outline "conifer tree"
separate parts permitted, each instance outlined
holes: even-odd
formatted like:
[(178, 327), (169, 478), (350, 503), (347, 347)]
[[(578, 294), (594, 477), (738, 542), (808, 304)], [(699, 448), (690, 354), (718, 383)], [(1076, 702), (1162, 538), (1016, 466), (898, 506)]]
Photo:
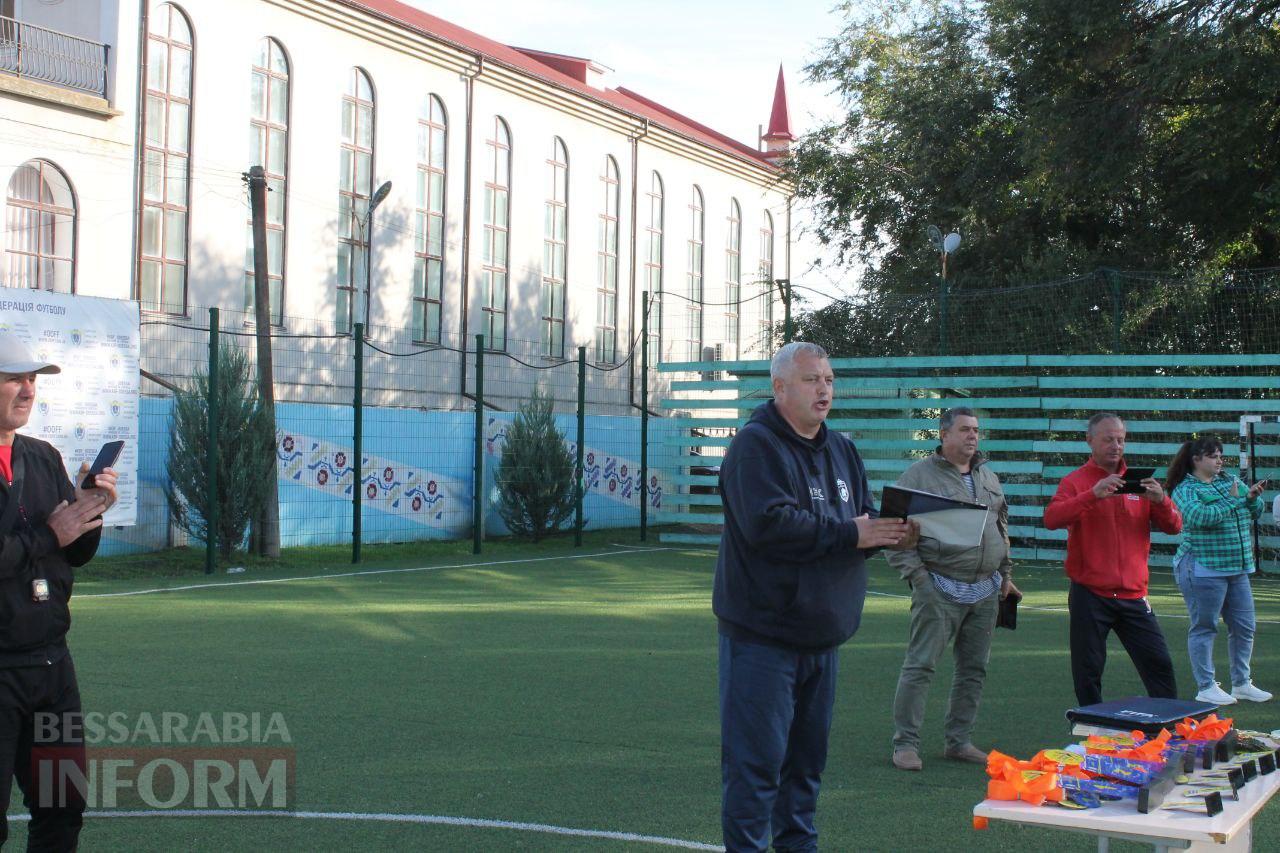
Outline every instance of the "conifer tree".
[(575, 511), (575, 464), (562, 434), (555, 425), (552, 400), (535, 388), (529, 400), (521, 406), (508, 431), (501, 460), (495, 477), (498, 493), (498, 511), (509, 530), (516, 535), (530, 537), (536, 542), (559, 529)]

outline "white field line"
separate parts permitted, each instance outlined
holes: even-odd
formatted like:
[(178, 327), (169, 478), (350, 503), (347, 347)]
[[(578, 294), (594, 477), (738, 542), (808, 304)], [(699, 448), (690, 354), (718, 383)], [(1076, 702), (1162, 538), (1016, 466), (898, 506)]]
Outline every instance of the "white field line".
[(438, 571), (452, 569), (476, 568), (557, 560), (575, 560), (608, 556), (616, 556), (673, 550), (665, 546), (640, 549), (582, 554), (570, 554), (537, 558), (528, 558), (434, 566), (367, 570), (281, 578), (194, 584), (163, 588), (155, 588), (122, 592), (75, 594), (74, 600), (79, 601), (84, 599), (124, 597), (214, 588), (220, 588), (283, 583), (385, 574)]
[[(1018, 610), (1030, 610), (1035, 611), (1067, 614), (1070, 610), (1066, 607), (1053, 607), (1026, 605), (1019, 603)], [(866, 594), (884, 597), (910, 600), (911, 596), (902, 594), (889, 593), (869, 590)], [(1189, 615), (1185, 614), (1161, 612), (1157, 614), (1159, 619), (1178, 619), (1189, 620)], [(1257, 624), (1280, 624), (1280, 620), (1255, 619)]]
[[(85, 812), (85, 819), (116, 818), (206, 818), (225, 817), (238, 818), (253, 817), (382, 822), (441, 825), (488, 829), (504, 829), (567, 836), (595, 838), (694, 850), (723, 851), (721, 846), (680, 839), (615, 831), (583, 829), (545, 824), (437, 815), (409, 814), (259, 810), (197, 809), (193, 810), (150, 810)], [(9, 815), (10, 821), (23, 821), (31, 819), (25, 814)]]

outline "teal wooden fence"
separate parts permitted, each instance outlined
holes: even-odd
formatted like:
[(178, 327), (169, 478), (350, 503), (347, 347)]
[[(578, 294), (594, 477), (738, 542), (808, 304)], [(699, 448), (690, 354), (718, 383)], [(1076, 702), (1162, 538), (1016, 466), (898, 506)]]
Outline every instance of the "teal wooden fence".
[[(912, 462), (937, 447), (937, 419), (945, 407), (968, 405), (980, 414), (983, 450), (1002, 479), (1010, 505), (1010, 532), (1015, 560), (1061, 562), (1067, 532), (1044, 529), (1041, 516), (1060, 479), (1085, 461), (1089, 452), (1083, 435), (1088, 417), (1096, 411), (1115, 411), (1125, 418), (1129, 432), (1126, 457), (1131, 465), (1155, 466), (1159, 478), (1182, 441), (1194, 433), (1215, 432), (1223, 439), (1225, 454), (1236, 459), (1241, 415), (1280, 415), (1280, 354), (1163, 356), (1041, 356), (1033, 355), (836, 359), (831, 362), (838, 379), (829, 426), (855, 439), (876, 495)], [(664, 440), (678, 451), (680, 464), (668, 477), (681, 493), (666, 494), (657, 522), (683, 526), (663, 533), (663, 542), (716, 544), (722, 517), (713, 475), (691, 473), (691, 469), (712, 466), (752, 410), (771, 395), (767, 361), (667, 363), (657, 369), (670, 376), (670, 395), (661, 401), (680, 433)], [(1275, 423), (1257, 426), (1256, 477), (1280, 476), (1280, 437)], [(1270, 504), (1276, 491), (1263, 493), (1269, 505), (1259, 527), (1261, 555), (1268, 568), (1274, 568), (1280, 534), (1272, 523)], [(1154, 532), (1152, 564), (1169, 566), (1178, 538)]]

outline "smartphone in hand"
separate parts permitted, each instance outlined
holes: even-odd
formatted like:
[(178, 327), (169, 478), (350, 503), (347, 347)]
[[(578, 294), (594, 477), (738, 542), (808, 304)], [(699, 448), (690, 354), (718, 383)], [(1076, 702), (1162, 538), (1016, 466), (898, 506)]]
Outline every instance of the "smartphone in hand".
[(81, 485), (81, 489), (86, 490), (94, 488), (96, 484), (96, 476), (114, 465), (121, 454), (124, 443), (123, 439), (104, 443)]

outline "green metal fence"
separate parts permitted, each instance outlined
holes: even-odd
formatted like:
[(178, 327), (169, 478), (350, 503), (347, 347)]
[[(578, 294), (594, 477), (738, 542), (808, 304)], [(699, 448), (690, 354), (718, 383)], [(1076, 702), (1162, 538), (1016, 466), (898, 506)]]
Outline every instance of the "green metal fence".
[[(978, 411), (983, 432), (982, 449), (1003, 481), (1010, 506), (1010, 532), (1015, 560), (1062, 561), (1067, 531), (1045, 529), (1041, 516), (1060, 479), (1084, 462), (1089, 453), (1083, 437), (1087, 419), (1097, 411), (1116, 411), (1126, 420), (1129, 434), (1125, 458), (1132, 464), (1155, 467), (1160, 478), (1180, 444), (1194, 433), (1217, 432), (1230, 456), (1239, 453), (1240, 416), (1280, 414), (1280, 354), (1234, 354), (1230, 355), (1129, 356), (994, 355), (958, 357), (857, 358), (832, 360), (837, 379), (829, 427), (849, 435), (860, 449), (876, 496), (916, 459), (933, 451), (937, 444), (937, 420), (944, 408), (963, 404)], [(716, 544), (722, 518), (713, 469), (738, 426), (770, 395), (767, 361), (665, 363), (658, 370), (671, 376), (671, 395), (660, 402), (683, 429), (674, 442), (682, 455), (668, 478), (681, 492), (665, 497), (672, 508), (659, 521), (684, 527), (662, 535), (663, 541)], [(1280, 449), (1273, 423), (1270, 436), (1259, 426), (1252, 477), (1274, 479), (1280, 471)], [(1269, 490), (1258, 539), (1264, 564), (1275, 566), (1280, 540), (1269, 509), (1276, 490)], [(1154, 533), (1152, 564), (1169, 566), (1178, 538)]]
[[(569, 522), (580, 545), (583, 530), (604, 526), (638, 527), (641, 541), (647, 536), (647, 492), (629, 503), (611, 504), (608, 519), (582, 508), (595, 488), (609, 493), (618, 479), (589, 482), (591, 441), (604, 436), (630, 482), (648, 483), (648, 369), (643, 326), (629, 348), (623, 342), (606, 359), (592, 347), (563, 344), (560, 352), (549, 353), (547, 341), (504, 340), (499, 350), (481, 334), (469, 340), (419, 341), (413, 328), (355, 324), (349, 331), (324, 321), (287, 316), (270, 337), (278, 431), (282, 547), (339, 541), (351, 544), (351, 560), (360, 562), (362, 543), (445, 538), (425, 530), (418, 536), (373, 529), (369, 510), (386, 455), (405, 470), (443, 472), (458, 485), (452, 498), (466, 519), (450, 526), (450, 536), (469, 536), (478, 554), (486, 537), (486, 518), (494, 517), (494, 470), (502, 457), (503, 429), (535, 388), (552, 401), (559, 429), (576, 463), (577, 508)], [(259, 339), (247, 313), (215, 309), (192, 309), (189, 317), (148, 317), (141, 326), (144, 415), (139, 434), (148, 487), (137, 527), (115, 531), (125, 549), (148, 550), (165, 546), (198, 545), (206, 550), (206, 569), (211, 572), (219, 560), (217, 535), (199, 543), (176, 527), (165, 503), (168, 484), (164, 467), (173, 427), (170, 403), (200, 374), (215, 378), (228, 349), (241, 351), (254, 366)], [(290, 488), (286, 458), (294, 438), (326, 449), (332, 459), (320, 484), (330, 490)], [(229, 438), (217, 434), (221, 401), (212, 393), (207, 400), (207, 457), (204, 464), (210, 494), (216, 494), (220, 452)], [(199, 516), (216, 520), (218, 501), (191, 509)], [(421, 434), (405, 434), (406, 424), (430, 424)], [(250, 396), (258, 391), (252, 372), (244, 388)], [(344, 488), (345, 500), (334, 500), (333, 487)]]

